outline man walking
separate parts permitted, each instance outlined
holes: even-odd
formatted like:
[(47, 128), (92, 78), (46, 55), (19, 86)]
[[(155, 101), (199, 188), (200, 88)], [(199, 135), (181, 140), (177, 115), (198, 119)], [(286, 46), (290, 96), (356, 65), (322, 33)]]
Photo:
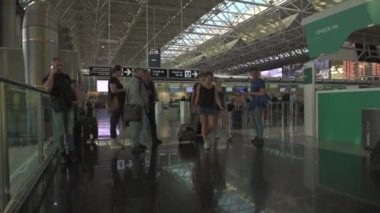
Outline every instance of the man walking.
[(263, 135), (264, 129), (262, 116), (264, 108), (266, 107), (267, 101), (265, 89), (265, 81), (260, 78), (260, 71), (257, 69), (253, 69), (250, 73), (252, 78), (251, 87), (251, 92), (247, 93), (248, 96), (251, 96), (250, 108), (251, 112), (251, 117), (254, 124), (254, 125), (256, 136), (252, 141), (253, 145), (258, 148), (262, 148), (264, 140), (263, 139)]
[(122, 74), (122, 68), (120, 65), (116, 65), (112, 68), (111, 73), (111, 75), (108, 84), (108, 95), (110, 100), (117, 98), (118, 108), (111, 111), (110, 124), (110, 134), (112, 142), (115, 147), (120, 147), (122, 146), (120, 142), (117, 138), (117, 124), (119, 123), (120, 117), (123, 117), (123, 107), (125, 103), (125, 100), (126, 92), (123, 86), (119, 80), (119, 78)]
[(163, 144), (162, 143), (162, 141), (158, 139), (157, 132), (157, 128), (155, 116), (155, 103), (156, 103), (158, 99), (157, 94), (154, 83), (149, 72), (146, 72), (145, 75), (146, 75), (144, 81), (145, 79), (145, 85), (148, 93), (149, 99), (149, 111), (147, 114), (149, 120), (151, 133), (153, 142), (157, 145)]
[(144, 79), (146, 75), (147, 70), (142, 69), (138, 68), (134, 71), (133, 76), (129, 83), (127, 94), (127, 103), (141, 106), (143, 108), (142, 117), (141, 121), (137, 122), (130, 122), (130, 126), (132, 135), (132, 141), (134, 145), (133, 153), (145, 152), (146, 149), (149, 142), (147, 141), (141, 141), (143, 129), (150, 131), (150, 127), (149, 122), (147, 117), (147, 113), (149, 113), (149, 98), (148, 93), (144, 84)]
[[(78, 93), (74, 86), (70, 77), (62, 71), (63, 65), (61, 58), (53, 58), (50, 72), (43, 80), (43, 88), (51, 94), (51, 100), (53, 111), (53, 117), (55, 141), (58, 142), (58, 147), (60, 152), (62, 156), (61, 160), (62, 164), (66, 164), (70, 162), (75, 163), (77, 159), (74, 151), (75, 151), (73, 131), (74, 127), (74, 105), (77, 104)], [(68, 153), (67, 152), (64, 140), (66, 138)]]

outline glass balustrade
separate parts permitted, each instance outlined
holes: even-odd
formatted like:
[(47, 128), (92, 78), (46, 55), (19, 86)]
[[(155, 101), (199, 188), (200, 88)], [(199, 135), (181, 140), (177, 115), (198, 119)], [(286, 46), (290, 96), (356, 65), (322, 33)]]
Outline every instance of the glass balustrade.
[(55, 153), (56, 149), (55, 143), (53, 143), (52, 112), (50, 105), (50, 98), (49, 94), (39, 89), (24, 84), (0, 77), (0, 168), (0, 179), (2, 184), (0, 184), (0, 206), (2, 211), (6, 208), (7, 204), (25, 190), (29, 185), (32, 178), (51, 155)]

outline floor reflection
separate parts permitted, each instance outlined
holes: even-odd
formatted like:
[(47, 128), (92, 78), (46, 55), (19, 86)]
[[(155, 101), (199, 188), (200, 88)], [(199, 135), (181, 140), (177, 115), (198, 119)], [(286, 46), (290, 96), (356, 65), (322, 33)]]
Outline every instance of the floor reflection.
[(200, 142), (184, 144), (166, 144), (153, 148), (144, 154), (133, 155), (130, 148), (112, 150), (107, 141), (84, 144), (81, 150), (82, 159), (79, 164), (59, 168), (41, 205), (41, 212), (113, 212), (117, 213), (152, 212), (287, 212), (318, 212), (322, 213), (343, 212), (347, 213), (380, 212), (380, 182), (378, 174), (367, 167), (365, 157), (323, 149), (297, 138), (267, 139), (264, 150), (257, 150), (249, 144), (249, 137), (242, 135), (234, 135), (234, 142), (219, 141), (210, 151), (205, 151)]

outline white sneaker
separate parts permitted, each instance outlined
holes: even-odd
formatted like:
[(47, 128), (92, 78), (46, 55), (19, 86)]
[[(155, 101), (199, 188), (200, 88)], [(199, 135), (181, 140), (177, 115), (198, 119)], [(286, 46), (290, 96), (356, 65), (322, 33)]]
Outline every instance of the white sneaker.
[(204, 145), (204, 149), (209, 150), (211, 148), (209, 144), (207, 143), (209, 142), (205, 142)]

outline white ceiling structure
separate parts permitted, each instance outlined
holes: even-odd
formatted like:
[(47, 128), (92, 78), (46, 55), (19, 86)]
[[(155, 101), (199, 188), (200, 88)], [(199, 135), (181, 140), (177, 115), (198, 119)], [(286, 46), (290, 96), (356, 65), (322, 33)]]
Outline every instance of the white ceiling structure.
[[(62, 46), (71, 47), (79, 52), (83, 66), (117, 64), (133, 66), (146, 66), (147, 50), (153, 48), (160, 48), (162, 55), (163, 67), (192, 68), (215, 71), (221, 73), (240, 73), (252, 67), (265, 69), (308, 60), (306, 42), (301, 23), (303, 18), (346, 0), (177, 0), (45, 0), (58, 9), (62, 31), (66, 33), (63, 42), (68, 44)], [(25, 7), (32, 1), (28, 0), (17, 0)]]

